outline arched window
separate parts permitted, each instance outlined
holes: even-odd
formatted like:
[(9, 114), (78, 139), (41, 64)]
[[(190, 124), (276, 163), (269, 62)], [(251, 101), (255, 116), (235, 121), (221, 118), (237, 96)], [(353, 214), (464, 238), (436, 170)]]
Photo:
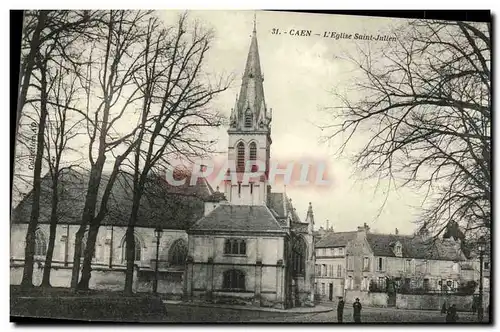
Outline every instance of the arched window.
[(47, 251), (47, 243), (45, 235), (41, 230), (37, 229), (35, 233), (35, 255), (38, 256), (45, 256)]
[(252, 126), (253, 118), (250, 108), (249, 110), (248, 108), (245, 114), (245, 121), (244, 125), (246, 128), (250, 128)]
[[(249, 146), (249, 160), (254, 161), (257, 159), (257, 146), (255, 142), (251, 142)], [(257, 165), (253, 164), (255, 165), (252, 165), (252, 172), (257, 172)]]
[(228, 270), (224, 272), (223, 277), (223, 288), (226, 289), (233, 289), (244, 290), (245, 288), (245, 275), (242, 271), (233, 269), (234, 270)]
[(245, 240), (241, 239), (226, 239), (224, 247), (224, 254), (235, 255), (246, 255), (246, 244)]
[(292, 267), (295, 275), (304, 275), (305, 271), (305, 263), (307, 252), (307, 246), (302, 236), (297, 236), (292, 240), (294, 241), (292, 251)]
[[(139, 238), (135, 233), (134, 235), (134, 261), (141, 261), (142, 244)], [(125, 235), (122, 241), (122, 263), (124, 263), (127, 261), (126, 252), (126, 246), (127, 244), (126, 239), (126, 235)]]
[(256, 160), (257, 154), (257, 146), (255, 142), (251, 142), (249, 146), (249, 159), (252, 160)]
[(182, 239), (178, 239), (172, 244), (170, 249), (169, 252), (169, 262), (170, 264), (175, 266), (184, 265), (187, 257), (187, 246), (186, 241)]
[(238, 171), (242, 171), (244, 170), (245, 162), (245, 147), (243, 142), (239, 142), (237, 146), (237, 169)]

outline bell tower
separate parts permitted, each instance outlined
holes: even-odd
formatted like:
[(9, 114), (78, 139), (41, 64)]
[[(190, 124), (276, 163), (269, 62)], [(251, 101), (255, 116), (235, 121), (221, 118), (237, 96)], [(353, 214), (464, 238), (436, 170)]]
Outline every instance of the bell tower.
[(257, 39), (256, 21), (254, 16), (254, 25), (248, 54), (239, 95), (236, 96), (234, 108), (231, 109), (230, 124), (228, 131), (229, 140), (228, 153), (228, 159), (235, 162), (238, 175), (237, 184), (230, 181), (226, 183), (225, 188), (226, 196), (231, 204), (246, 205), (265, 205), (267, 201), (268, 189), (267, 176), (250, 177), (250, 181), (242, 181), (245, 172), (258, 171), (254, 168), (245, 167), (248, 161), (254, 161), (266, 166), (266, 175), (269, 168), (271, 137), (271, 121), (272, 117), (271, 110), (267, 109), (265, 101), (263, 84), (264, 78), (261, 70)]

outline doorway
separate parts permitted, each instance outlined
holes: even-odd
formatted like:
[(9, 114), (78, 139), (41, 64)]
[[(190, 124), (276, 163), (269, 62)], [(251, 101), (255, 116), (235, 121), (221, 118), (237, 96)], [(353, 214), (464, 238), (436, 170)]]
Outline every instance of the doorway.
[(329, 283), (329, 300), (332, 301), (333, 297), (333, 283)]

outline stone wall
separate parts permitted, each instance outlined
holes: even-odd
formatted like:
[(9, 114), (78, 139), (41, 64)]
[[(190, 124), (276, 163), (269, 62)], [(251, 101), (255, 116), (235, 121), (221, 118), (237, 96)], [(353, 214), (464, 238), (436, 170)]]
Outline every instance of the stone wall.
[[(194, 234), (189, 236), (189, 252), (190, 260), (187, 266), (186, 296), (188, 300), (205, 300), (211, 302), (222, 302), (268, 306), (283, 305), (284, 300), (283, 296), (285, 287), (284, 280), (283, 256), (284, 252), (284, 238), (271, 236), (262, 237), (243, 234), (233, 237), (246, 240), (246, 255), (228, 255), (224, 253), (224, 244), (226, 239), (232, 237), (207, 234)], [(225, 271), (235, 269), (245, 274), (245, 287), (243, 291), (229, 291), (224, 289), (223, 278)], [(302, 295), (301, 299), (305, 301), (308, 295)], [(302, 286), (304, 294), (306, 288), (303, 281)]]
[[(446, 302), (447, 306), (454, 304), (456, 305), (458, 311), (471, 311), (472, 307), (473, 299), (472, 295), (425, 294), (426, 295), (398, 294), (396, 294), (396, 307), (402, 309), (438, 310), (441, 310), (443, 303)], [(485, 303), (485, 310), (488, 304), (489, 303)]]
[[(95, 256), (92, 263), (98, 265), (105, 267), (125, 267), (125, 262), (124, 255), (125, 251), (124, 240), (125, 239), (126, 227), (113, 226), (114, 227), (101, 226), (98, 231), (95, 250)], [(78, 225), (58, 225), (56, 231), (56, 240), (54, 246), (53, 265), (71, 264), (73, 260), (76, 233), (79, 227)], [(156, 239), (154, 235), (154, 228), (135, 227), (135, 233), (141, 247), (141, 260), (136, 262), (137, 265), (143, 267), (152, 267), (156, 258)], [(11, 244), (10, 251), (10, 258), (14, 260), (24, 261), (24, 256), (25, 240), (27, 228), (27, 224), (14, 224), (11, 226), (10, 239)], [(160, 240), (159, 251), (159, 260), (166, 262), (169, 258), (169, 252), (172, 246), (176, 241), (181, 239), (187, 242), (188, 238), (186, 232), (181, 230), (171, 230), (165, 229)], [(43, 233), (47, 242), (49, 238), (49, 224), (40, 223), (37, 229)], [(46, 256), (35, 256), (35, 259), (43, 261)]]
[[(443, 303), (446, 303), (448, 307), (454, 303), (459, 311), (472, 311), (473, 295), (432, 294), (423, 294), (419, 295), (413, 294), (396, 294), (396, 308), (400, 309), (419, 310), (441, 310)], [(346, 303), (350, 304), (354, 302), (356, 298), (360, 299), (361, 304), (370, 307), (387, 307), (388, 299), (388, 295), (385, 293), (376, 293), (352, 290), (346, 290), (345, 299)], [(488, 299), (485, 295), (484, 300), (484, 304), (485, 311), (489, 303)]]
[[(116, 291), (123, 291), (125, 282), (125, 270), (102, 270), (93, 270), (90, 281), (89, 288), (94, 289)], [(183, 271), (177, 272), (165, 272), (159, 273), (158, 289), (158, 293), (167, 294), (180, 298), (183, 293)], [(70, 288), (72, 269), (67, 267), (54, 267), (51, 272), (51, 285), (57, 287)], [(148, 271), (148, 278), (143, 278), (140, 271), (138, 275), (134, 274), (135, 279), (134, 288), (136, 292), (152, 292), (153, 288), (153, 280), (154, 274)], [(10, 285), (19, 285), (22, 280), (23, 266), (11, 266), (10, 271)], [(38, 287), (41, 283), (43, 274), (43, 267), (35, 262), (33, 276), (33, 284)]]
[(350, 304), (354, 303), (356, 298), (360, 298), (359, 299), (362, 305), (373, 307), (387, 307), (388, 299), (388, 295), (385, 293), (378, 293), (362, 291), (354, 290), (346, 290), (344, 299), (346, 303)]

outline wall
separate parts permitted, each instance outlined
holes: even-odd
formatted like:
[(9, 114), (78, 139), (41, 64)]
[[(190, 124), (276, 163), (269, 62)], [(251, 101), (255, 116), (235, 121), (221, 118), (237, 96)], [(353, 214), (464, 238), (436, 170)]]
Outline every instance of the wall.
[[(225, 236), (207, 235), (191, 235), (189, 238), (189, 254), (193, 259), (195, 263), (203, 263), (208, 262), (209, 258), (212, 258), (214, 263), (227, 264), (255, 264), (259, 260), (265, 265), (275, 265), (278, 260), (283, 259), (284, 237), (260, 237), (244, 235)], [(225, 240), (230, 238), (245, 239), (246, 243), (246, 255), (242, 256), (232, 256), (224, 254), (224, 246)]]
[[(396, 308), (400, 309), (417, 310), (441, 310), (443, 303), (446, 303), (448, 307), (454, 303), (459, 311), (471, 311), (473, 299), (473, 295), (458, 295), (436, 294), (426, 294), (422, 295), (402, 294), (397, 293), (396, 296)], [(388, 295), (385, 293), (375, 293), (353, 290), (346, 290), (345, 299), (346, 303), (350, 304), (354, 302), (356, 298), (360, 299), (361, 304), (370, 307), (387, 307), (388, 299)], [(485, 310), (489, 304), (489, 299), (485, 298), (483, 303)]]
[[(429, 279), (428, 286), (430, 290), (436, 290), (440, 289), (439, 280), (453, 281), (457, 282), (467, 280), (472, 280), (472, 274), (467, 274), (465, 270), (460, 270), (460, 264), (452, 261), (442, 260), (434, 260), (412, 259), (410, 268), (405, 270), (404, 264), (407, 258), (395, 257), (386, 257), (374, 256), (375, 266), (375, 270), (373, 274), (373, 279), (376, 280), (380, 277), (384, 277), (388, 276), (403, 279), (407, 278), (411, 279), (412, 287), (423, 287), (423, 279)], [(378, 262), (379, 258), (383, 259), (382, 271), (378, 271)]]
[[(277, 267), (278, 260), (283, 259), (284, 237), (262, 237), (247, 235), (229, 235), (225, 236), (213, 235), (197, 235), (189, 235), (189, 255), (194, 260), (188, 266), (188, 274), (186, 288), (187, 295), (192, 299), (203, 299), (215, 302), (241, 300), (242, 304), (257, 301), (253, 304), (267, 305), (271, 306), (278, 301), (280, 296), (283, 292), (284, 286), (283, 282), (284, 278), (282, 267)], [(230, 292), (223, 289), (223, 276), (225, 271), (234, 268), (241, 270), (245, 275), (245, 290), (238, 292)], [(227, 238), (246, 239), (246, 256), (224, 255), (224, 243)]]
[[(348, 270), (349, 265), (346, 261), (346, 273), (346, 279), (352, 278), (352, 285), (347, 284), (346, 286), (350, 289), (357, 290), (367, 290), (368, 288), (367, 282), (371, 277), (373, 273), (374, 257), (370, 247), (366, 239), (366, 234), (367, 230), (365, 228), (359, 227), (355, 237), (352, 241), (350, 241), (346, 247), (346, 260), (351, 260), (352, 264)], [(369, 266), (368, 270), (364, 270), (364, 259), (366, 256), (369, 260)]]
[[(123, 261), (124, 249), (123, 245), (126, 227), (115, 227), (101, 226), (98, 232), (95, 256), (93, 262), (96, 266), (109, 267), (110, 260), (110, 255), (112, 252), (112, 266), (125, 266)], [(53, 260), (54, 264), (59, 264), (63, 265), (65, 261), (66, 256), (68, 265), (72, 265), (76, 233), (79, 227), (78, 225), (58, 225), (56, 231), (56, 237), (54, 249)], [(141, 243), (141, 261), (136, 263), (140, 266), (145, 267), (152, 266), (151, 260), (156, 260), (156, 241), (153, 228), (136, 227), (135, 232)], [(15, 261), (23, 262), (24, 257), (25, 239), (27, 228), (27, 224), (13, 224), (11, 227), (11, 250), (10, 257)], [(186, 231), (176, 230), (164, 230), (160, 240), (159, 253), (159, 259), (164, 261), (168, 260), (168, 254), (171, 246), (177, 239), (183, 239), (187, 242), (188, 237)], [(39, 228), (44, 234), (48, 245), (49, 233), (49, 224), (40, 224)], [(66, 235), (69, 235), (68, 239), (67, 254), (66, 251)], [(42, 261), (46, 258), (43, 256), (36, 259)]]
[(447, 306), (455, 304), (458, 311), (471, 311), (473, 300), (473, 296), (446, 295), (440, 294), (412, 295), (410, 294), (396, 294), (396, 307), (402, 309), (409, 309), (432, 310), (441, 310), (443, 303), (447, 302)]
[(376, 307), (387, 307), (388, 297), (387, 293), (373, 293), (364, 291), (354, 290), (346, 290), (344, 299), (346, 303), (350, 304), (354, 303), (356, 298), (359, 298), (362, 305)]
[[(91, 276), (89, 287), (93, 289), (116, 291), (123, 291), (125, 282), (125, 274), (124, 270), (111, 270), (93, 270)], [(181, 296), (183, 292), (183, 271), (179, 272), (159, 273), (158, 292), (164, 294), (168, 294)], [(70, 288), (72, 270), (69, 268), (60, 267), (52, 269), (50, 283), (54, 287)], [(145, 280), (141, 277), (134, 275), (135, 279), (135, 290), (138, 292), (152, 292), (153, 286), (153, 279)], [(11, 266), (10, 271), (10, 285), (19, 285), (22, 280), (23, 266)], [(40, 286), (43, 274), (43, 269), (35, 262), (33, 276), (33, 285)], [(176, 276), (176, 278), (171, 278), (171, 276)]]

